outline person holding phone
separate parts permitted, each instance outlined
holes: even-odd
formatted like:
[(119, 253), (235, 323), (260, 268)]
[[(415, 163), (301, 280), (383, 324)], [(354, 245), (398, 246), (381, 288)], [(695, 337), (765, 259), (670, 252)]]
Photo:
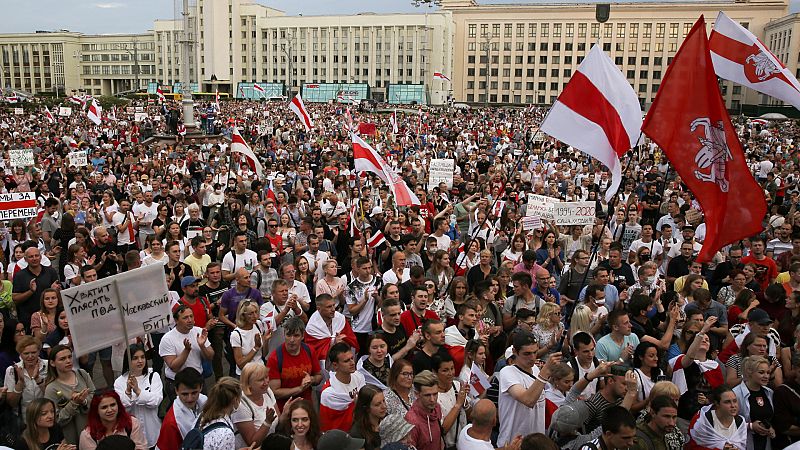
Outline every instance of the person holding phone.
[(747, 448), (754, 450), (767, 450), (772, 448), (771, 442), (776, 436), (776, 431), (771, 425), (774, 415), (773, 390), (767, 387), (770, 377), (770, 363), (764, 356), (747, 356), (743, 362), (744, 381), (732, 389), (739, 403), (739, 412), (748, 423), (747, 432)]

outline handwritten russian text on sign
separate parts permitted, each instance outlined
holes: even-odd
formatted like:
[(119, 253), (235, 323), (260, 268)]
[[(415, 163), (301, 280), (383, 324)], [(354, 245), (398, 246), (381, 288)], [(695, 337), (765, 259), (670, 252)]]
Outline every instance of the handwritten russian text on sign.
[(80, 356), (125, 341), (125, 335), (122, 321), (124, 317), (129, 339), (166, 327), (170, 322), (171, 312), (168, 291), (162, 265), (157, 264), (143, 267), (114, 276), (61, 291), (63, 301), (69, 324), (75, 355)]
[(143, 121), (148, 118), (148, 117), (147, 113), (141, 112), (136, 112), (134, 115), (134, 120), (135, 122), (139, 122)]
[(544, 226), (542, 226), (541, 218), (537, 216), (527, 216), (522, 218), (523, 231), (528, 231), (540, 229)]
[(0, 194), (0, 220), (9, 220), (29, 218), (37, 216), (38, 207), (34, 192), (19, 192), (17, 193)]
[(429, 169), (428, 190), (438, 186), (442, 182), (446, 183), (448, 189), (451, 189), (453, 185), (455, 162), (453, 159), (431, 159)]
[(559, 202), (554, 204), (554, 210), (555, 221), (557, 225), (590, 225), (594, 224), (596, 211), (594, 202)]
[(25, 167), (34, 165), (34, 154), (32, 149), (18, 149), (14, 150), (9, 150), (9, 157), (11, 166), (15, 168), (18, 167)]
[(20, 115), (24, 114), (24, 109), (22, 108), (14, 108), (14, 114), (16, 115)]
[(58, 115), (64, 117), (66, 117), (71, 116), (72, 112), (72, 108), (70, 107), (59, 107), (58, 111)]
[(546, 220), (554, 220), (553, 209), (553, 204), (559, 201), (550, 197), (534, 194), (528, 194), (528, 200), (526, 210), (526, 216), (536, 216)]
[(69, 166), (79, 167), (83, 167), (88, 165), (88, 158), (87, 151), (83, 150), (84, 151), (78, 151), (72, 152), (68, 154), (68, 162)]

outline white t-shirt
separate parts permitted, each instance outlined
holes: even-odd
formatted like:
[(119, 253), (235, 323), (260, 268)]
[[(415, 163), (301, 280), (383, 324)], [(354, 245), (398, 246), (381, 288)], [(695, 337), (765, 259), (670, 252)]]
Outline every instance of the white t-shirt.
[(472, 424), (468, 424), (467, 426), (463, 428), (459, 434), (458, 438), (457, 447), (458, 450), (495, 450), (490, 441), (485, 441), (476, 439), (468, 435), (468, 431), (472, 426)]
[[(582, 399), (587, 399), (596, 393), (597, 387), (597, 379), (591, 381), (583, 391), (580, 397)], [(578, 364), (578, 378), (575, 380), (576, 382), (581, 379), (587, 374), (592, 371), (596, 368), (593, 360), (589, 368), (585, 369)], [(566, 363), (571, 366), (572, 366), (571, 360)]]
[(438, 395), (438, 404), (440, 405), (443, 417), (447, 416), (455, 407), (460, 409), (458, 418), (449, 431), (444, 437), (446, 448), (455, 445), (461, 428), (465, 426), (467, 422), (466, 415), (460, 404), (456, 404), (457, 399), (457, 395), (461, 387), (460, 383), (455, 382), (451, 385), (454, 387), (444, 393), (440, 392)]
[[(530, 408), (514, 399), (509, 392), (510, 388), (515, 385), (520, 385), (523, 389), (527, 389), (535, 382), (533, 378), (512, 364), (503, 368), (498, 375), (499, 383), (499, 404), (500, 430), (497, 442), (499, 448), (511, 441), (517, 435), (525, 436), (529, 434), (545, 432), (545, 397), (543, 392), (534, 406)], [(539, 371), (538, 367), (532, 366), (531, 373), (534, 377), (538, 375)]]
[[(163, 336), (159, 346), (159, 356), (177, 356), (184, 350), (184, 339), (189, 339), (192, 348), (186, 361), (180, 369), (191, 367), (203, 374), (201, 350), (197, 343), (197, 338), (204, 329), (194, 326), (187, 335), (180, 333), (177, 328), (173, 328)], [(174, 380), (176, 372), (171, 369), (166, 363), (164, 368), (166, 379)], [(211, 345), (208, 339), (206, 341), (204, 347), (208, 347)]]
[[(119, 245), (126, 245), (134, 243), (136, 238), (136, 231), (134, 226), (134, 235), (132, 240), (128, 229), (124, 229), (121, 231), (119, 231), (118, 226), (125, 222), (126, 215), (118, 211), (114, 213), (112, 220), (112, 226), (118, 229), (117, 236), (117, 241)], [(134, 220), (131, 216), (131, 226), (133, 226)]]
[(153, 220), (158, 216), (158, 205), (153, 201), (149, 207), (144, 203), (133, 205), (132, 210), (135, 217), (140, 217), (141, 222), (149, 224), (147, 225), (140, 225), (139, 230), (148, 234), (153, 234), (154, 232), (152, 225)]
[(432, 234), (428, 237), (434, 237), (437, 241), (437, 248), (438, 250), (442, 250), (449, 251), (449, 250), (451, 243), (451, 239), (448, 235), (444, 234), (440, 237), (439, 237), (434, 234)]
[[(226, 252), (222, 260), (221, 269), (231, 274), (242, 267), (246, 268), (250, 273), (258, 264), (257, 254), (253, 251), (249, 249), (245, 249), (245, 251), (241, 254), (234, 252), (232, 253), (236, 255), (235, 261), (231, 251)], [(236, 287), (236, 282), (235, 279), (231, 281), (231, 288)]]
[(301, 256), (305, 257), (309, 264), (309, 272), (315, 273), (318, 279), (324, 277), (323, 269), (323, 265), (330, 257), (327, 252), (318, 250), (314, 256), (310, 252), (306, 252)]
[[(266, 417), (267, 412), (270, 408), (274, 409), (276, 404), (276, 400), (271, 389), (268, 388), (267, 392), (263, 396), (263, 404), (260, 406), (257, 405), (245, 395), (242, 395), (239, 407), (231, 415), (231, 419), (234, 424), (246, 422), (252, 422), (256, 430), (260, 427)], [(240, 433), (236, 433), (236, 444), (234, 448), (238, 449), (249, 447), (250, 444), (245, 443)], [(274, 426), (277, 422), (277, 417), (272, 425)]]
[(394, 270), (390, 269), (384, 273), (382, 277), (384, 284), (390, 283), (394, 284), (398, 284), (410, 280), (410, 269), (406, 267), (403, 270), (401, 275), (402, 279), (398, 280), (397, 274)]
[[(239, 327), (238, 327), (231, 333), (230, 338), (231, 348), (241, 348), (242, 353), (243, 355), (248, 354), (255, 348), (255, 335), (262, 334), (265, 329), (265, 325), (261, 320), (257, 320), (256, 324), (249, 330), (245, 330)], [(256, 354), (252, 361), (261, 361), (263, 353), (263, 346)], [(241, 376), (241, 370), (237, 365), (236, 370), (236, 374)]]

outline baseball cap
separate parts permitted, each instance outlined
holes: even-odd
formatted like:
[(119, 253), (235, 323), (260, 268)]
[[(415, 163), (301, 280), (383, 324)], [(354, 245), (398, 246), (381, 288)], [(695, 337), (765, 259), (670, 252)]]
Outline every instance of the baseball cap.
[(364, 446), (365, 440), (353, 438), (347, 433), (341, 430), (336, 429), (325, 432), (319, 439), (317, 446), (317, 450), (361, 450)]
[(371, 213), (371, 217), (373, 217), (379, 214), (383, 214), (383, 208), (379, 206), (375, 206), (372, 210)]
[(551, 422), (551, 427), (561, 436), (567, 436), (580, 433), (586, 420), (590, 418), (591, 414), (585, 401), (579, 400), (572, 403), (562, 405), (554, 413)]
[(749, 322), (754, 322), (763, 325), (771, 324), (773, 321), (772, 319), (766, 311), (760, 308), (753, 308), (748, 314), (747, 318)]
[(196, 278), (193, 276), (184, 276), (181, 280), (181, 288), (183, 288), (187, 287), (187, 286), (200, 281), (200, 279)]

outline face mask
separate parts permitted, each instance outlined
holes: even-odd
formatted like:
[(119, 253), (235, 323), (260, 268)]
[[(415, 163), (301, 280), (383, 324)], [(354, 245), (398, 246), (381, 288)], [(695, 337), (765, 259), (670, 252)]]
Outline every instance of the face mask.
[(601, 298), (603, 299), (595, 299), (595, 303), (599, 306), (603, 306), (606, 302), (605, 298)]
[(655, 278), (654, 276), (649, 276), (651, 277), (643, 277), (641, 280), (641, 281), (643, 285), (650, 285), (654, 282)]

